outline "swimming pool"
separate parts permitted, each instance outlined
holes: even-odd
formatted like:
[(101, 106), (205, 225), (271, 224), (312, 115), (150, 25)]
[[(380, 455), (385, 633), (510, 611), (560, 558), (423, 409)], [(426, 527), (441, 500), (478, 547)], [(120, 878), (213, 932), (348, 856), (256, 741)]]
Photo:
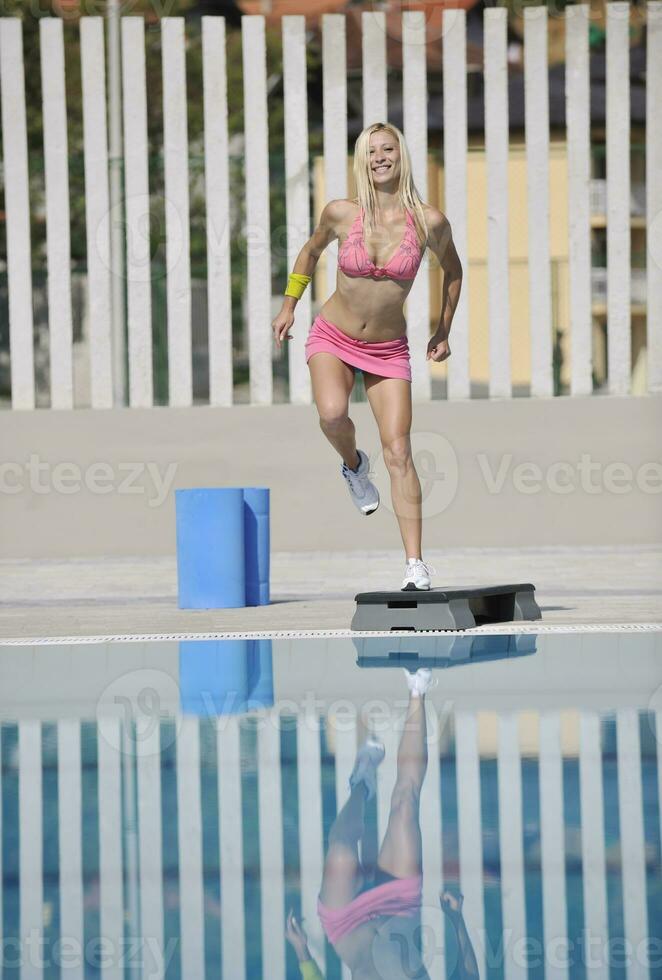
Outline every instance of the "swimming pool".
[(528, 633), (333, 638), (201, 640), (0, 646), (1, 864), (2, 977), (298, 978), (295, 950), (284, 935), (288, 909), (303, 917), (311, 954), (327, 978), (351, 975), (323, 931), (316, 906), (337, 814), (346, 804), (357, 747), (370, 732), (384, 745), (384, 760), (376, 770), (376, 795), (365, 802), (360, 852), (370, 869), (389, 828), (401, 740), (413, 717), (404, 668), (431, 665), (436, 685), (425, 693), (424, 730), (415, 727), (413, 752), (428, 751), (417, 816), (422, 849), (423, 886), (416, 928), (405, 935), (402, 915), (383, 920), (373, 954), (374, 976), (457, 976), (458, 948), (453, 922), (440, 906), (441, 889), (464, 896), (463, 915), (482, 978), (662, 977), (662, 900), (660, 803), (662, 784), (662, 632), (547, 634)]

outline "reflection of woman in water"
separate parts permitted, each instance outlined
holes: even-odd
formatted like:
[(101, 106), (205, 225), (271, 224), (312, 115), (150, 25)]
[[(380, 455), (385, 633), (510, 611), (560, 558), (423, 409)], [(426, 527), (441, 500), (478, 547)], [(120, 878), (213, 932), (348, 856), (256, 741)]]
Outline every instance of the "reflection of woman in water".
[[(419, 811), (420, 794), (427, 766), (426, 723), (424, 697), (432, 679), (430, 668), (421, 668), (415, 674), (405, 671), (410, 693), (406, 716), (398, 752), (396, 782), (392, 795), (388, 825), (374, 869), (367, 870), (359, 860), (358, 844), (363, 835), (365, 803), (376, 793), (376, 770), (385, 755), (383, 745), (369, 738), (360, 749), (350, 779), (350, 796), (331, 827), (318, 905), (318, 911), (324, 930), (339, 956), (350, 969), (354, 980), (374, 980), (410, 976), (429, 978), (413, 942), (407, 937), (415, 934), (419, 925), (422, 890), (422, 853)], [(456, 930), (459, 950), (457, 977), (478, 979), (478, 970), (461, 911), (461, 901), (444, 892), (441, 900), (443, 909)], [(290, 911), (286, 935), (296, 952), (304, 980), (317, 980), (321, 975), (308, 950), (305, 934)], [(403, 924), (393, 940), (395, 922)]]

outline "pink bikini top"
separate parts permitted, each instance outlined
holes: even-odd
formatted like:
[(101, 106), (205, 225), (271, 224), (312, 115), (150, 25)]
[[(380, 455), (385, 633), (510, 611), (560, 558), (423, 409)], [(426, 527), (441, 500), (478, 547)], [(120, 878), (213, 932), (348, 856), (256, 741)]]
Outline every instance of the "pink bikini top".
[(422, 252), (411, 213), (406, 209), (406, 218), (407, 224), (403, 238), (398, 248), (385, 267), (376, 267), (367, 254), (363, 233), (363, 208), (360, 208), (348, 234), (338, 253), (338, 264), (342, 272), (351, 277), (374, 277), (407, 280), (414, 280), (422, 258)]

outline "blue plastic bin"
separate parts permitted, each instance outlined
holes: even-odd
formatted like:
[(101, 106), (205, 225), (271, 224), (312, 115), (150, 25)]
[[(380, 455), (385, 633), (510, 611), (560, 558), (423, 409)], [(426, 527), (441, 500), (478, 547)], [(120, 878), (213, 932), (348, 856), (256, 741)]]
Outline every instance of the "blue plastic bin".
[(270, 545), (269, 517), (270, 511), (269, 488), (259, 487), (182, 488), (175, 490), (177, 554), (178, 608), (235, 608), (269, 603)]

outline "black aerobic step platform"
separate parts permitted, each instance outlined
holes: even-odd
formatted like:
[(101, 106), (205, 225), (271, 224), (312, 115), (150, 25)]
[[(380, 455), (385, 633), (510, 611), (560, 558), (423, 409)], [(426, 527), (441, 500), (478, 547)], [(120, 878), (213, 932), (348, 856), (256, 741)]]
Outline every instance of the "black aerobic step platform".
[(428, 590), (403, 590), (392, 592), (368, 592), (355, 594), (357, 606), (351, 624), (351, 630), (419, 630), (464, 629), (485, 624), (541, 619), (542, 615), (535, 599), (535, 587), (530, 583), (465, 588), (451, 588), (439, 587)]

